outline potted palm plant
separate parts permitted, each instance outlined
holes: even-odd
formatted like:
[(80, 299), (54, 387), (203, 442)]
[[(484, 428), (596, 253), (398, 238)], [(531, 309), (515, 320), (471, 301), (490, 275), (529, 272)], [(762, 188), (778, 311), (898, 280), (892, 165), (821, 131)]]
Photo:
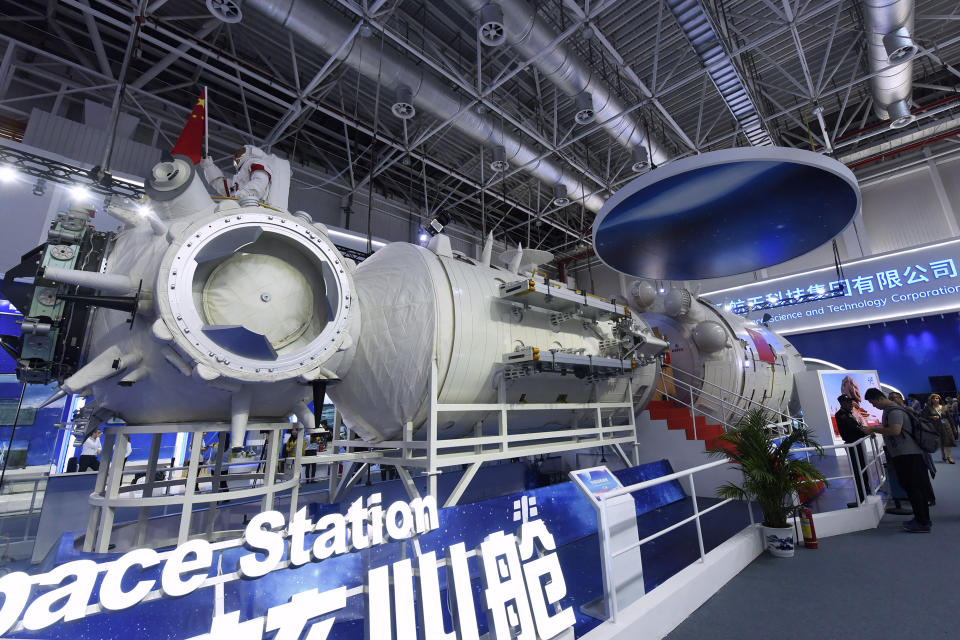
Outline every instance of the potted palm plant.
[(813, 493), (821, 483), (826, 484), (826, 477), (806, 458), (790, 458), (790, 448), (797, 444), (816, 449), (816, 456), (823, 457), (822, 447), (813, 439), (810, 431), (800, 424), (778, 442), (772, 441), (770, 432), (771, 416), (762, 407), (748, 410), (734, 428), (720, 436), (721, 445), (710, 451), (711, 455), (726, 457), (743, 473), (743, 485), (730, 482), (718, 488), (718, 495), (725, 499), (756, 501), (763, 514), (763, 531), (766, 547), (771, 554), (780, 557), (792, 557), (794, 549), (794, 533), (787, 520), (801, 507), (794, 498), (795, 493)]

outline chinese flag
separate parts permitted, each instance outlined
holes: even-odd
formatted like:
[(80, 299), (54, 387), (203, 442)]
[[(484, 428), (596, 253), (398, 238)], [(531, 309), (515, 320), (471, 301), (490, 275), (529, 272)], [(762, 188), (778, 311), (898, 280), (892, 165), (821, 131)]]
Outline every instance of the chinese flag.
[(172, 155), (182, 155), (190, 157), (194, 164), (200, 163), (202, 156), (203, 143), (206, 131), (206, 90), (204, 88), (172, 151)]

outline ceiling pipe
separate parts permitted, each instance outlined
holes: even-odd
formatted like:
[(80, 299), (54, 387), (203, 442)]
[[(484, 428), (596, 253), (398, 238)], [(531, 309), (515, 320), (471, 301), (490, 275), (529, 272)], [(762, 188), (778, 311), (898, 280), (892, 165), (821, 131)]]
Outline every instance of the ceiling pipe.
[[(640, 122), (630, 114), (618, 115), (630, 107), (612, 93), (604, 81), (564, 43), (551, 47), (558, 34), (525, 0), (496, 0), (500, 8), (507, 42), (525, 59), (534, 59), (533, 65), (565, 94), (577, 101), (578, 123), (598, 121), (617, 142), (628, 149), (646, 147), (655, 165), (665, 164), (671, 158), (662, 143), (649, 137)], [(480, 13), (490, 0), (457, 0), (474, 13)], [(583, 93), (592, 101), (592, 114), (587, 118)]]
[(862, 0), (865, 26), (869, 69), (874, 75), (870, 80), (874, 101), (874, 111), (879, 118), (890, 121), (889, 128), (894, 129), (903, 127), (916, 120), (909, 107), (912, 90), (912, 60), (918, 51), (910, 36), (914, 27), (914, 0)]
[(955, 137), (960, 135), (960, 127), (948, 131), (916, 142), (883, 152), (868, 158), (851, 163), (847, 165), (850, 169), (854, 169), (863, 166), (889, 158), (894, 157), (909, 151), (924, 147), (939, 141)]
[[(380, 47), (356, 47), (341, 53), (342, 63), (393, 91), (402, 86), (409, 87), (414, 106), (443, 121), (450, 121), (450, 126), (487, 147), (503, 146), (507, 162), (528, 172), (547, 185), (564, 184), (571, 199), (583, 202), (586, 209), (597, 212), (605, 202), (599, 195), (589, 195), (595, 189), (582, 183), (580, 177), (547, 159), (538, 159), (542, 152), (527, 146), (517, 137), (505, 131), (492, 120), (466, 107), (468, 103), (448, 89), (448, 84), (439, 75), (418, 65), (386, 48), (380, 54)], [(353, 23), (331, 9), (321, 0), (246, 0), (243, 8), (253, 10), (303, 38), (328, 55), (333, 55), (354, 27)]]

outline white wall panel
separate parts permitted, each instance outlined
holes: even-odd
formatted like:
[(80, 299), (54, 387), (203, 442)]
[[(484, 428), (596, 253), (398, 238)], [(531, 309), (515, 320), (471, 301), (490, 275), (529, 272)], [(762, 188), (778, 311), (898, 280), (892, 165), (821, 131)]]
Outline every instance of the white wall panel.
[(922, 170), (898, 176), (889, 180), (867, 186), (862, 189), (864, 220), (873, 252), (878, 253), (901, 249), (946, 238), (949, 234), (943, 212), (928, 171)]
[(938, 164), (938, 168), (945, 191), (955, 217), (960, 225), (960, 157), (951, 161)]
[[(39, 109), (33, 109), (29, 118), (22, 143), (73, 159), (87, 166), (95, 166), (101, 164), (107, 141), (107, 131), (48, 113)], [(160, 149), (118, 137), (114, 142), (114, 150), (110, 165), (113, 171), (135, 175), (145, 175), (160, 158)]]

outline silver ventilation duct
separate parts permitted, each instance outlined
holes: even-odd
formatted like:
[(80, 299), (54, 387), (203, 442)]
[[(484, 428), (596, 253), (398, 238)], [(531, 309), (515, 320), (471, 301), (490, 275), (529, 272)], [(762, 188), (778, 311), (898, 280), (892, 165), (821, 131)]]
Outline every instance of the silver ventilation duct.
[(870, 80), (874, 101), (874, 109), (877, 116), (883, 119), (890, 119), (890, 128), (900, 128), (914, 121), (915, 117), (910, 112), (909, 103), (912, 91), (912, 59), (918, 50), (910, 36), (914, 26), (914, 0), (862, 0), (866, 32), (868, 62), (871, 73), (877, 73)]
[(396, 90), (396, 95), (394, 103), (391, 108), (393, 114), (400, 119), (410, 119), (414, 117), (416, 112), (413, 102), (411, 89), (404, 85), (399, 85)]
[[(577, 104), (578, 114), (586, 115), (578, 97), (585, 92), (592, 96), (593, 120), (600, 122), (613, 138), (628, 149), (640, 146), (648, 148), (654, 163), (658, 165), (666, 163), (670, 158), (661, 142), (647, 139), (644, 127), (630, 114), (617, 116), (629, 107), (611, 92), (604, 81), (598, 76), (569, 48), (562, 44), (550, 48), (551, 43), (557, 38), (557, 34), (547, 22), (539, 17), (533, 8), (524, 0), (498, 0), (502, 11), (507, 40), (520, 54), (523, 58), (530, 59), (549, 49), (548, 53), (541, 56), (532, 63), (564, 93), (578, 100)], [(488, 0), (459, 0), (473, 12), (480, 12)]]
[(553, 199), (552, 201), (555, 206), (563, 207), (569, 205), (570, 201), (567, 195), (567, 191), (565, 185), (559, 184), (554, 186)]
[(498, 4), (490, 3), (481, 8), (480, 15), (480, 23), (478, 31), (478, 35), (481, 41), (484, 45), (493, 47), (502, 45), (505, 40), (505, 35), (502, 11)]
[[(432, 71), (416, 65), (387, 49), (380, 55), (379, 48), (355, 46), (341, 53), (342, 62), (370, 79), (379, 79), (386, 89), (396, 91), (399, 86), (409, 87), (413, 104), (442, 121), (451, 120), (450, 126), (480, 143), (490, 147), (503, 146), (506, 162), (522, 168), (547, 185), (564, 184), (572, 200), (582, 200), (588, 210), (599, 211), (605, 201), (598, 195), (586, 195), (594, 189), (586, 189), (578, 176), (547, 159), (540, 159), (540, 152), (523, 144), (519, 138), (501, 130), (493, 120), (464, 107), (464, 102), (448, 88), (448, 84)], [(245, 0), (244, 10), (254, 10), (301, 37), (329, 55), (333, 55), (354, 29), (354, 24), (328, 7), (322, 0)]]

